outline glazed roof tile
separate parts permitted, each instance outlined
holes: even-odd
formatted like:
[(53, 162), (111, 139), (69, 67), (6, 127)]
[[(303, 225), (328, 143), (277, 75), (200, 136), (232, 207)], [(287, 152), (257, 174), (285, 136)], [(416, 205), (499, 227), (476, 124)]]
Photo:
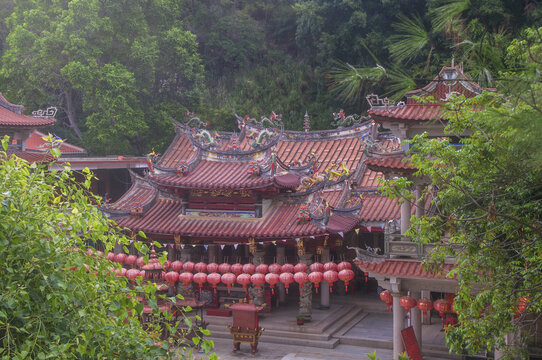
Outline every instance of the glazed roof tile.
[(380, 109), (373, 109), (369, 110), (369, 114), (374, 120), (379, 121), (391, 119), (398, 121), (411, 121), (415, 122), (422, 121), (436, 120), (441, 118), (442, 110), (442, 106), (439, 104), (408, 104), (403, 107), (392, 107)]
[(44, 152), (31, 151), (29, 150), (24, 151), (12, 150), (8, 150), (7, 152), (7, 156), (15, 155), (16, 156), (29, 162), (38, 162), (47, 163), (51, 162), (55, 159), (54, 158), (51, 154)]
[(182, 133), (178, 133), (170, 146), (159, 161), (159, 165), (168, 168), (175, 168), (181, 160), (190, 161), (196, 154), (196, 148), (192, 144), (189, 137)]
[(400, 217), (400, 206), (397, 202), (397, 199), (390, 199), (384, 196), (372, 195), (374, 196), (364, 196), (363, 201), (363, 206), (359, 215), (360, 220), (366, 222), (383, 222), (388, 220), (399, 219)]
[(23, 113), (24, 107), (19, 105), (15, 105), (10, 103), (0, 94), (0, 126), (13, 127), (38, 127), (47, 126), (53, 124), (57, 119), (44, 117), (44, 118), (25, 116)]
[[(31, 134), (26, 140), (26, 147), (29, 149), (39, 151), (45, 151), (47, 144), (43, 137), (47, 136), (47, 135), (35, 129)], [(66, 142), (61, 142), (58, 147), (61, 151), (61, 155), (85, 154), (86, 150), (80, 147)]]
[(406, 158), (404, 154), (399, 154), (397, 155), (383, 155), (365, 160), (364, 163), (370, 170), (382, 172), (388, 172), (393, 171), (406, 172), (411, 173), (416, 171), (416, 168), (412, 167), (407, 159), (405, 162)]
[(136, 202), (139, 202), (141, 206), (146, 206), (152, 203), (155, 199), (159, 191), (155, 187), (148, 183), (144, 180), (136, 176), (129, 190), (119, 198), (116, 202), (112, 204), (108, 204), (107, 209), (117, 211), (124, 211), (129, 212), (134, 207)]
[[(149, 234), (166, 235), (176, 234), (185, 236), (206, 237), (216, 237), (234, 239), (253, 237), (271, 239), (278, 238), (323, 235), (326, 230), (310, 222), (302, 223), (297, 221), (298, 211), (301, 204), (279, 204), (272, 207), (264, 218), (256, 219), (222, 218), (186, 216), (181, 216), (182, 205), (181, 201), (160, 198), (141, 218), (129, 217), (122, 218), (117, 221), (120, 226), (129, 228), (135, 231), (141, 230)], [(338, 221), (339, 225), (343, 223)], [(352, 225), (345, 222), (346, 225)]]
[(379, 263), (375, 262), (365, 262), (357, 260), (353, 261), (362, 271), (366, 271), (370, 273), (398, 277), (417, 278), (438, 279), (447, 279), (445, 275), (455, 267), (450, 264), (443, 264), (440, 272), (427, 271), (420, 261), (410, 260), (387, 259)]

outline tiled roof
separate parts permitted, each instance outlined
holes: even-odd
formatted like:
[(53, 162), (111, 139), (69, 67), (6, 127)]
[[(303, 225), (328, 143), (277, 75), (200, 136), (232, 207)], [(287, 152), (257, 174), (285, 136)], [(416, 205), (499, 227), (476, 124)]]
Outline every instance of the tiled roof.
[[(46, 142), (42, 139), (47, 135), (35, 129), (31, 134), (26, 140), (26, 147), (32, 150), (43, 151), (45, 150)], [(64, 155), (82, 154), (86, 153), (85, 149), (75, 145), (65, 142), (61, 142), (58, 147), (61, 151), (61, 154)]]
[(174, 168), (178, 165), (180, 160), (184, 160), (188, 161), (192, 159), (196, 154), (196, 148), (192, 144), (190, 140), (186, 135), (182, 133), (178, 133), (174, 139), (172, 143), (159, 161), (159, 165), (166, 168)]
[(402, 107), (401, 106), (378, 109), (373, 109), (369, 110), (369, 115), (376, 121), (380, 121), (392, 119), (398, 121), (421, 121), (436, 120), (441, 118), (442, 110), (442, 106), (439, 104), (408, 104)]
[(171, 175), (161, 176), (151, 176), (150, 180), (157, 184), (162, 185), (182, 188), (197, 189), (248, 189), (263, 188), (273, 184), (273, 177), (255, 177), (250, 175), (248, 171), (248, 162), (220, 161), (216, 161), (202, 160), (188, 175), (184, 176)]
[(355, 228), (358, 223), (359, 223), (359, 219), (355, 217), (347, 216), (331, 215), (327, 224), (326, 228), (328, 232), (332, 233), (336, 233), (343, 232), (345, 233)]
[(157, 195), (158, 191), (156, 188), (140, 178), (136, 177), (132, 185), (128, 191), (119, 198), (115, 203), (107, 205), (107, 210), (124, 211), (130, 212), (135, 203), (139, 202), (143, 207), (152, 203), (155, 199)]
[[(26, 116), (22, 114), (23, 106), (14, 105), (7, 102), (0, 94), (0, 126), (15, 127), (38, 127), (47, 126), (53, 124), (56, 120), (53, 118), (41, 118)], [(13, 110), (21, 111), (21, 113), (14, 112)]]
[(356, 260), (354, 262), (362, 271), (366, 271), (373, 274), (378, 274), (382, 275), (406, 278), (415, 278), (438, 279), (447, 279), (445, 275), (455, 267), (450, 264), (444, 264), (439, 272), (434, 272), (426, 270), (420, 261), (410, 260), (386, 259), (386, 260), (378, 263), (373, 261), (373, 263)]
[(8, 150), (7, 153), (8, 156), (14, 155), (29, 162), (44, 162), (48, 163), (54, 160), (54, 157), (48, 153), (43, 152), (29, 151), (14, 151)]
[(364, 161), (365, 165), (371, 170), (381, 172), (388, 172), (392, 171), (399, 172), (406, 172), (411, 173), (416, 171), (416, 168), (412, 167), (409, 161), (404, 161), (406, 155), (402, 154), (397, 155), (383, 155), (371, 158)]
[(278, 187), (283, 188), (290, 189), (294, 189), (298, 187), (300, 183), (300, 177), (299, 175), (291, 174), (284, 174), (286, 175), (281, 175), (277, 176), (274, 178), (274, 182)]
[(160, 198), (141, 218), (131, 217), (122, 218), (117, 221), (120, 226), (129, 228), (135, 231), (141, 230), (149, 234), (166, 235), (176, 234), (186, 236), (223, 238), (234, 239), (238, 241), (251, 237), (272, 239), (294, 237), (322, 235), (326, 233), (326, 229), (319, 227), (311, 222), (301, 223), (297, 222), (298, 211), (300, 204), (278, 204), (267, 210), (265, 218), (257, 219), (221, 218), (181, 216), (181, 201)]
[(372, 195), (374, 196), (364, 196), (363, 201), (363, 206), (359, 215), (360, 221), (369, 222), (381, 222), (396, 219), (400, 219), (400, 205), (397, 203), (397, 199), (390, 199), (384, 196)]

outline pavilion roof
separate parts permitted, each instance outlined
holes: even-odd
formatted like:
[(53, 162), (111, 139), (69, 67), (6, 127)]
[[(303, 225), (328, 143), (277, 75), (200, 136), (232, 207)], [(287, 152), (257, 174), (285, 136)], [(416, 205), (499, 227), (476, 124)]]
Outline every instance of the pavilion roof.
[(29, 162), (35, 162), (48, 163), (54, 160), (54, 157), (49, 153), (40, 151), (24, 150), (25, 151), (17, 150), (8, 150), (6, 153), (8, 157), (13, 155), (25, 160)]
[(7, 127), (39, 127), (48, 126), (54, 123), (56, 119), (52, 117), (35, 117), (27, 116), (23, 114), (24, 107), (20, 105), (16, 105), (9, 103), (0, 93), (0, 126)]
[(397, 153), (399, 154), (387, 155), (381, 155), (366, 159), (364, 162), (369, 169), (373, 171), (377, 171), (383, 173), (395, 172), (404, 173), (412, 173), (418, 170), (412, 166), (408, 160), (408, 157), (403, 153)]
[(425, 268), (421, 261), (415, 260), (386, 259), (386, 260), (378, 262), (366, 262), (358, 260), (354, 260), (355, 264), (362, 270), (374, 274), (406, 278), (415, 278), (438, 279), (442, 280), (447, 279), (446, 274), (454, 268), (454, 265), (450, 264), (443, 264), (440, 271), (431, 271)]
[[(26, 140), (26, 148), (31, 150), (40, 151), (46, 151), (48, 143), (42, 138), (47, 135), (35, 129)], [(68, 155), (82, 155), (86, 154), (86, 150), (84, 148), (65, 142), (61, 142), (58, 146), (63, 156)]]

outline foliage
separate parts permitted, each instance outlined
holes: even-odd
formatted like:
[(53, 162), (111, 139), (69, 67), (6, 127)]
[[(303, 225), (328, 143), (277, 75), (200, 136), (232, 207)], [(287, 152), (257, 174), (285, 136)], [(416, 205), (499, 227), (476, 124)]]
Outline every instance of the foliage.
[[(0, 359), (112, 359), (165, 359), (177, 356), (167, 350), (172, 339), (165, 340), (163, 345), (154, 345), (159, 335), (159, 328), (153, 327), (144, 332), (138, 318), (144, 308), (136, 299), (136, 294), (125, 278), (118, 278), (113, 275), (112, 263), (98, 256), (88, 256), (83, 251), (89, 243), (102, 243), (109, 252), (117, 242), (127, 247), (129, 241), (117, 232), (94, 204), (99, 200), (88, 192), (92, 176), (87, 169), (82, 172), (82, 185), (75, 184), (75, 174), (67, 167), (62, 171), (47, 171), (45, 165), (30, 164), (14, 156), (6, 156), (7, 136), (2, 142), (0, 176), (3, 180), (0, 186), (0, 264), (2, 281), (0, 285)], [(135, 287), (138, 295), (146, 297), (155, 314), (159, 314), (155, 286), (144, 286), (139, 282)], [(147, 251), (145, 244), (137, 243), (137, 248), (143, 252)], [(207, 341), (202, 346), (209, 351), (212, 344)]]
[[(508, 62), (515, 70), (502, 74), (498, 84), (503, 93), (486, 93), (471, 99), (460, 97), (444, 104), (446, 108), (444, 118), (448, 120), (445, 131), (448, 135), (461, 138), (461, 146), (457, 149), (444, 139), (428, 139), (426, 134), (415, 136), (410, 143), (412, 164), (419, 169), (418, 174), (431, 179), (431, 187), (438, 192), (437, 213), (420, 219), (414, 218), (408, 234), (421, 243), (431, 242), (440, 245), (431, 257), (432, 265), (438, 267), (448, 255), (456, 257), (456, 267), (447, 276), (457, 277), (459, 288), (454, 304), (459, 320), (459, 325), (448, 330), (447, 341), (452, 350), (474, 352), (495, 346), (510, 356), (517, 355), (533, 332), (533, 327), (542, 311), (542, 177), (542, 145), (539, 135), (542, 131), (542, 86), (540, 80), (542, 53), (542, 28), (526, 30), (520, 39), (514, 40), (508, 50)], [(387, 181), (388, 193), (400, 194), (402, 190), (411, 186), (412, 182), (402, 179)], [(526, 302), (526, 312), (518, 312), (518, 304)]]

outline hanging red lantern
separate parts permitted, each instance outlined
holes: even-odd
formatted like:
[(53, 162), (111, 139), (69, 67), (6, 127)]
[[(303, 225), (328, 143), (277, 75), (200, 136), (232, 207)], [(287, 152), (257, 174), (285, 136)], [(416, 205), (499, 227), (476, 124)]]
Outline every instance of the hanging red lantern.
[(404, 296), (400, 298), (400, 305), (404, 308), (408, 318), (410, 317), (410, 309), (416, 306), (417, 305), (417, 301), (413, 298), (409, 296)]
[(144, 279), (145, 279), (145, 274), (146, 274), (144, 270), (140, 270), (139, 275), (140, 276)]
[(243, 273), (243, 274), (238, 275), (236, 280), (238, 284), (242, 285), (243, 289), (245, 289), (245, 292), (248, 293), (247, 286), (248, 285), (249, 285), (251, 281), (251, 277), (249, 274)]
[(204, 283), (207, 282), (207, 274), (202, 272), (197, 272), (199, 273), (194, 274), (193, 279), (194, 282), (198, 284), (200, 289), (202, 288)]
[(265, 277), (263, 274), (259, 273), (254, 273), (256, 274), (251, 275), (251, 282), (256, 285), (256, 286), (259, 290), (259, 295), (261, 292), (260, 290), (262, 285), (265, 284)]
[(112, 252), (109, 252), (107, 255), (106, 259), (113, 262), (114, 260), (115, 262), (115, 256), (116, 254)]
[(380, 299), (385, 302), (386, 306), (386, 312), (388, 312), (391, 310), (393, 302), (393, 297), (388, 290), (383, 290), (379, 295)]
[(349, 281), (351, 281), (354, 277), (355, 275), (353, 271), (349, 269), (344, 269), (340, 271), (339, 270), (338, 276), (340, 280), (344, 281), (345, 285), (346, 292), (348, 292), (348, 287)]
[(166, 270), (166, 271), (170, 269), (171, 265), (172, 262), (168, 260), (166, 260), (163, 265), (164, 270)]
[(445, 300), (447, 300), (450, 304), (451, 306), (450, 311), (454, 312), (455, 313), (454, 303), (455, 301), (456, 294), (452, 293), (446, 293), (445, 296)]
[(243, 273), (245, 273), (251, 275), (255, 273), (255, 271), (256, 267), (252, 264), (246, 264), (244, 265), (243, 266)]
[(130, 269), (126, 271), (126, 277), (131, 280), (133, 281), (134, 280), (140, 275), (140, 271), (136, 269)]
[(97, 256), (103, 258), (104, 256), (104, 252), (102, 251), (97, 251), (96, 254)]
[(115, 262), (120, 263), (120, 264), (124, 263), (127, 256), (127, 255), (123, 253), (120, 253), (115, 255)]
[(264, 275), (268, 273), (268, 265), (264, 264), (259, 264), (261, 265), (256, 266), (256, 272)]
[(197, 272), (205, 273), (207, 270), (207, 264), (202, 262), (199, 262), (194, 265), (194, 270)]
[(433, 305), (432, 301), (426, 298), (422, 298), (424, 299), (420, 299), (417, 303), (417, 306), (425, 317), (426, 317), (428, 312), (433, 309)]
[(352, 266), (350, 262), (342, 261), (344, 262), (340, 262), (337, 266), (337, 271), (341, 271), (347, 269), (347, 270), (351, 270), (352, 268)]
[(440, 316), (441, 316), (442, 320), (443, 328), (445, 324), (445, 314), (450, 311), (451, 307), (451, 305), (447, 300), (443, 299), (439, 299), (434, 302), (434, 308), (438, 311)]
[(183, 264), (183, 270), (187, 272), (192, 272), (194, 270), (195, 264), (193, 262), (189, 261)]
[(294, 281), (294, 277), (291, 272), (284, 272), (280, 274), (279, 278), (280, 280), (284, 285), (286, 289), (286, 293), (288, 294), (288, 289), (290, 284)]
[(269, 264), (268, 271), (271, 273), (276, 274), (280, 274), (281, 270), (281, 265), (275, 263), (270, 265)]
[(193, 278), (193, 274), (190, 272), (184, 272), (179, 275), (178, 280), (185, 285), (186, 288), (188, 288), (190, 282), (192, 282)]
[(170, 268), (173, 271), (179, 272), (183, 270), (183, 263), (180, 261), (175, 261), (171, 263)]
[(338, 274), (336, 271), (332, 270), (327, 270), (329, 271), (325, 271), (323, 275), (324, 280), (328, 282), (329, 284), (329, 288), (331, 294), (332, 292), (333, 286), (333, 282), (336, 282), (338, 279)]
[[(214, 290), (214, 293), (216, 293), (216, 287), (221, 281), (221, 276), (220, 274), (216, 272), (211, 272), (207, 277), (207, 282), (209, 282), (212, 286)], [(209, 265), (208, 267), (209, 270)], [(210, 265), (212, 264), (208, 264)]]
[(218, 271), (223, 274), (227, 273), (231, 271), (231, 265), (227, 263), (223, 263), (218, 266)]
[(278, 275), (275, 273), (269, 273), (265, 275), (265, 280), (270, 286), (272, 290), (272, 294), (274, 294), (274, 285), (275, 285), (280, 282), (280, 280), (279, 275)]
[(303, 263), (299, 263), (294, 266), (294, 271), (295, 273), (300, 272), (307, 272), (308, 268), (309, 267), (305, 264)]
[(515, 312), (516, 312), (515, 318), (518, 318), (527, 310), (529, 301), (530, 301), (530, 297), (528, 296), (524, 296), (517, 299)]
[(128, 255), (125, 259), (125, 264), (133, 267), (135, 264), (137, 260), (137, 256), (135, 255)]
[(329, 271), (337, 271), (337, 265), (335, 263), (331, 262), (328, 262), (324, 264), (324, 272)]
[(310, 264), (309, 268), (311, 272), (323, 272), (324, 270), (324, 265), (318, 262), (317, 262)]
[(364, 279), (365, 283), (367, 283), (369, 278), (369, 274), (368, 272), (364, 272)]
[(219, 265), (215, 263), (211, 263), (207, 265), (207, 272), (210, 273), (215, 273), (219, 271)]
[(309, 280), (308, 278), (308, 274), (305, 272), (296, 272), (294, 275), (294, 280), (299, 284), (300, 296), (303, 292), (303, 285)]
[(228, 294), (230, 294), (230, 291), (231, 285), (235, 283), (236, 279), (236, 275), (232, 273), (226, 273), (222, 275), (221, 278), (222, 283), (226, 284), (228, 289)]
[(284, 273), (293, 273), (294, 271), (294, 266), (291, 264), (285, 264), (281, 266), (281, 272)]
[(88, 248), (86, 252), (85, 253), (86, 255), (91, 256), (94, 254), (94, 250), (92, 248)]
[(146, 265), (144, 259), (144, 257), (138, 257), (136, 261), (136, 265), (141, 268)]
[(231, 265), (231, 267), (230, 271), (233, 273), (237, 276), (243, 273), (243, 265), (238, 263)]
[(320, 282), (323, 280), (323, 276), (322, 272), (316, 271), (312, 271), (308, 276), (308, 280), (314, 284), (316, 291), (317, 294)]
[(175, 286), (176, 281), (179, 279), (179, 273), (178, 273), (174, 271), (170, 271), (165, 274), (164, 279), (168, 282), (169, 282), (171, 286)]
[(126, 275), (127, 271), (125, 268), (115, 269), (116, 275), (118, 277), (124, 277)]

